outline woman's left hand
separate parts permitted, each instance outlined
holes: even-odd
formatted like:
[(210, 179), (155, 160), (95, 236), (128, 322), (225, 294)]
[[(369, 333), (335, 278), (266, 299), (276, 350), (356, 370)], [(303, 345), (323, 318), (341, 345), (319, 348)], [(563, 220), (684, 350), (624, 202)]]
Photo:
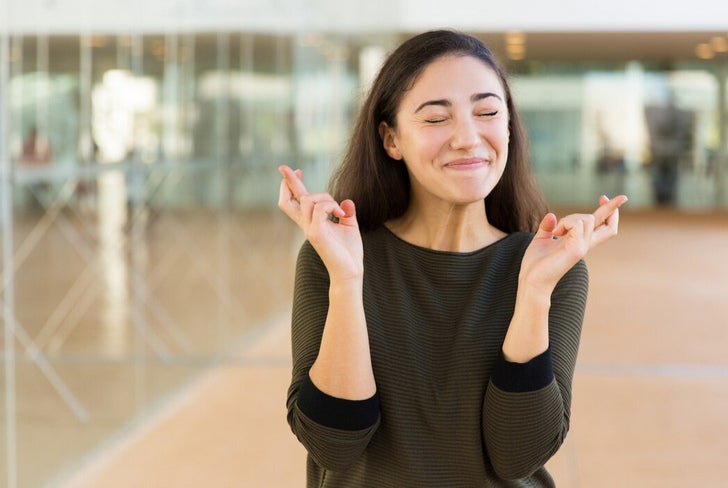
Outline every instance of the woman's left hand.
[(627, 201), (627, 196), (620, 195), (611, 199), (602, 195), (599, 200), (600, 205), (593, 214), (572, 214), (558, 220), (553, 213), (547, 214), (541, 222), (538, 230), (523, 257), (519, 279), (520, 283), (537, 288), (550, 295), (561, 277), (593, 248), (617, 234), (619, 219), (619, 207)]

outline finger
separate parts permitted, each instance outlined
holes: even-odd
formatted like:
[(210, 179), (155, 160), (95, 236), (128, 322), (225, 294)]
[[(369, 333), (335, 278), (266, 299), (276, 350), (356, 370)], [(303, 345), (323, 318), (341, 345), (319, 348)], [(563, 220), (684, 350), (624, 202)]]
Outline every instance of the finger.
[(582, 229), (594, 229), (594, 216), (591, 214), (571, 214), (560, 219), (556, 227), (553, 231), (555, 235), (562, 236), (566, 235), (576, 230), (580, 237), (582, 233)]
[[(320, 235), (321, 229), (326, 226), (342, 224), (342, 218), (346, 218), (346, 211), (336, 202), (332, 200), (317, 202), (313, 208), (312, 211), (306, 234), (309, 239), (316, 239), (312, 236)], [(347, 217), (351, 220), (353, 216)]]
[(553, 232), (557, 225), (557, 219), (554, 213), (548, 212), (544, 217), (540, 223), (538, 230), (535, 237), (540, 238), (553, 237)]
[(287, 216), (297, 223), (299, 222), (300, 214), (300, 206), (298, 201), (293, 196), (287, 181), (285, 179), (281, 181), (280, 186), (278, 204), (279, 209), (283, 211)]
[(596, 211), (598, 212), (604, 207), (615, 205), (614, 210), (611, 211), (597, 227), (592, 237), (591, 248), (617, 235), (618, 234), (619, 216), (619, 207), (628, 201), (627, 197), (621, 194), (610, 201), (606, 196), (600, 197), (600, 202), (606, 200), (604, 204)]
[[(331, 219), (332, 215), (344, 213), (338, 203), (332, 200), (325, 200), (321, 201), (312, 202), (312, 221), (318, 221), (323, 222)], [(304, 200), (308, 198), (305, 196)]]
[(305, 194), (300, 197), (301, 221), (303, 223), (309, 222), (315, 219), (314, 215), (314, 211), (322, 211), (328, 215), (332, 215), (338, 218), (339, 214), (343, 214), (343, 212), (338, 204), (329, 193), (314, 193), (312, 194)]
[(298, 169), (294, 171), (288, 165), (281, 165), (278, 169), (288, 186), (294, 199), (299, 200), (301, 196), (308, 194), (308, 192), (302, 180), (302, 170)]
[(628, 198), (624, 195), (620, 195), (610, 200), (609, 198), (604, 195), (599, 198), (600, 205), (593, 214), (595, 219), (595, 226), (598, 227), (607, 224), (610, 218), (620, 206), (627, 202)]
[(603, 242), (612, 237), (616, 236), (618, 232), (619, 218), (619, 210), (615, 209), (613, 213), (606, 219), (605, 223), (594, 230), (591, 247), (593, 247)]
[(336, 203), (331, 195), (323, 192), (317, 193), (307, 193), (300, 196), (299, 201), (302, 208), (312, 207), (317, 204), (325, 202), (332, 202)]
[(340, 213), (333, 213), (338, 219), (340, 224), (354, 226), (358, 226), (356, 215), (356, 210), (355, 205), (353, 201), (348, 199), (341, 202), (340, 207)]

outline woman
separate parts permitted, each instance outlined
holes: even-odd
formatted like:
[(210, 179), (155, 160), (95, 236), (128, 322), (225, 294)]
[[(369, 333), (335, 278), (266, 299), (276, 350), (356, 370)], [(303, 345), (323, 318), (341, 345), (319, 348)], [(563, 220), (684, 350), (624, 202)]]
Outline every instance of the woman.
[(559, 220), (546, 210), (530, 176), (525, 137), (503, 70), (481, 41), (457, 31), (432, 31), (411, 38), (392, 53), (383, 66), (359, 114), (346, 157), (332, 179), (332, 193), (308, 193), (300, 171), (283, 166), (278, 207), (301, 227), (307, 237), (297, 260), (292, 321), (293, 374), (287, 402), (290, 427), (308, 451), (308, 487), (425, 487), (554, 486), (543, 465), (559, 448), (568, 430), (572, 379), (587, 294), (587, 272), (582, 259), (590, 248), (617, 234), (618, 208), (627, 197), (600, 198), (600, 207), (591, 215), (572, 214)]

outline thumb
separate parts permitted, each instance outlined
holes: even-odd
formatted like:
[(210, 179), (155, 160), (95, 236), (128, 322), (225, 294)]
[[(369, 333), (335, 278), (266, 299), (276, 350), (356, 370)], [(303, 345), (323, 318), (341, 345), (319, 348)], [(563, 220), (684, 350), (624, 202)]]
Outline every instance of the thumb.
[(346, 199), (341, 202), (340, 206), (343, 211), (343, 215), (336, 215), (339, 219), (339, 223), (346, 225), (355, 226), (359, 226), (356, 218), (355, 205), (353, 201), (349, 199)]
[(557, 225), (557, 219), (555, 214), (548, 212), (544, 217), (539, 225), (539, 228), (536, 234), (535, 238), (551, 237)]

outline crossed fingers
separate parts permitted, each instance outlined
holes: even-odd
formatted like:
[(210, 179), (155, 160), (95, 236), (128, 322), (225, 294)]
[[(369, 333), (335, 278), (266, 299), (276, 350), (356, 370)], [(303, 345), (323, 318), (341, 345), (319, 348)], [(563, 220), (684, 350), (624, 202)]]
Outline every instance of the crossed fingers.
[(604, 195), (599, 199), (600, 205), (593, 214), (594, 220), (594, 231), (592, 235), (592, 246), (600, 243), (617, 234), (618, 230), (619, 216), (619, 207), (627, 201), (627, 197), (623, 195), (616, 196), (611, 200)]
[(339, 204), (327, 193), (309, 193), (301, 178), (301, 171), (292, 169), (284, 165), (278, 168), (283, 177), (280, 187), (278, 206), (285, 214), (305, 230), (312, 221), (315, 215), (319, 215), (323, 220), (341, 217), (344, 213)]
[(607, 196), (601, 196), (599, 200), (600, 206), (591, 214), (572, 214), (565, 217), (556, 222), (554, 216), (552, 235), (556, 238), (569, 236), (579, 242), (577, 247), (582, 248), (580, 252), (586, 253), (590, 249), (616, 235), (618, 231), (619, 215), (618, 208), (627, 201), (627, 197), (622, 194), (610, 200)]

